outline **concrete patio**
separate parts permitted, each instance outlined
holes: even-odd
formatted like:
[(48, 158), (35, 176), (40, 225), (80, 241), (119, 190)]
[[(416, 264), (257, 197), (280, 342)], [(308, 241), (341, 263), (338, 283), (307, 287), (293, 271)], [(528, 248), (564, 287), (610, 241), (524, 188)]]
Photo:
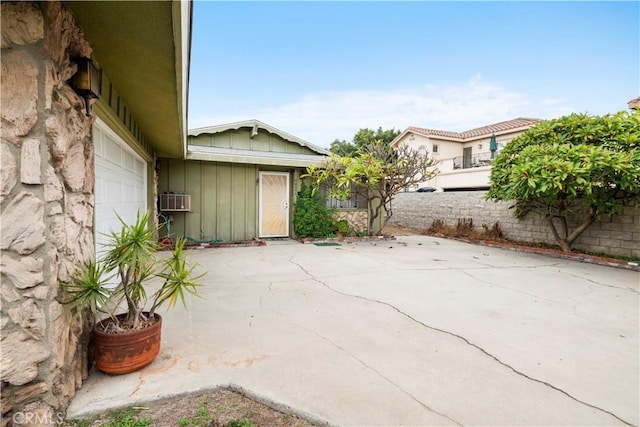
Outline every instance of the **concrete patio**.
[(233, 385), (313, 420), (339, 425), (639, 425), (639, 272), (420, 236), (407, 236), (394, 240), (321, 247), (292, 241), (269, 242), (268, 246), (193, 250), (188, 256), (208, 272), (201, 299), (189, 299), (189, 312), (179, 308), (164, 314), (163, 341), (160, 355), (153, 364), (136, 373), (113, 377), (94, 371), (73, 400), (68, 415), (79, 416), (174, 395)]

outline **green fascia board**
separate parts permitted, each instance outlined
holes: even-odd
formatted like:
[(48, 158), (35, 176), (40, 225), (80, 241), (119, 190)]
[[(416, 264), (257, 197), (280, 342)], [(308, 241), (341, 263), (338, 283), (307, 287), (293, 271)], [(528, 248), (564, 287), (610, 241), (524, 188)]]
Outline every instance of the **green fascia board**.
[(298, 154), (277, 152), (265, 152), (250, 150), (229, 149), (225, 148), (197, 146), (198, 145), (189, 145), (187, 151), (186, 160), (196, 160), (233, 163), (296, 167), (322, 166), (327, 157), (323, 155)]
[(270, 133), (278, 136), (286, 141), (292, 142), (309, 149), (323, 156), (329, 156), (331, 153), (327, 150), (302, 139), (280, 130), (255, 119), (213, 126), (190, 129), (187, 134), (190, 136), (196, 137), (202, 134), (211, 134), (220, 133), (231, 130), (235, 130), (246, 127), (255, 129), (256, 133), (258, 129), (262, 129)]

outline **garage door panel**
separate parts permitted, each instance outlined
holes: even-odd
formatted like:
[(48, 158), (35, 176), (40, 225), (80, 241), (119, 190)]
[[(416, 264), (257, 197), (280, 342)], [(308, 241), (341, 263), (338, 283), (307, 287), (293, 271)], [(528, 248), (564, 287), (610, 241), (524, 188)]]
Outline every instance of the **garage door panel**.
[(146, 168), (144, 162), (139, 161), (135, 161), (135, 174), (139, 176), (144, 176), (146, 172)]
[(104, 149), (100, 156), (100, 159), (105, 160), (117, 166), (117, 167), (121, 167), (122, 163), (122, 151), (120, 147), (117, 142), (105, 135), (104, 142)]
[(134, 202), (138, 201), (136, 195), (136, 186), (130, 183), (126, 183), (122, 185), (124, 186), (123, 196), (123, 201), (128, 203), (130, 202)]
[(123, 157), (124, 163), (123, 161), (123, 166), (126, 170), (130, 171), (135, 174), (135, 170), (134, 159), (132, 155), (128, 153), (123, 153)]
[(106, 183), (105, 190), (104, 199), (106, 203), (116, 205), (122, 202), (122, 183), (118, 181), (115, 181), (110, 178), (106, 178)]
[(112, 230), (119, 230), (121, 226), (118, 216), (128, 223), (135, 221), (137, 211), (143, 212), (147, 209), (146, 193), (146, 169), (144, 160), (136, 154), (114, 133), (100, 119), (94, 123), (93, 130), (95, 161), (95, 209), (96, 249), (99, 254), (106, 238), (104, 234)]

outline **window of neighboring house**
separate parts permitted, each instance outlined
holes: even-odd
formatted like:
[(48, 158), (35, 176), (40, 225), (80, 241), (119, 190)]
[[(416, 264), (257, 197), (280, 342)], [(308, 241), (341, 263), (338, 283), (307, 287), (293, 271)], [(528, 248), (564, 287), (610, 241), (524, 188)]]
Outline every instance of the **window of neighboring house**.
[(439, 149), (439, 146), (437, 144), (433, 144), (432, 148), (432, 152), (433, 154), (437, 154)]

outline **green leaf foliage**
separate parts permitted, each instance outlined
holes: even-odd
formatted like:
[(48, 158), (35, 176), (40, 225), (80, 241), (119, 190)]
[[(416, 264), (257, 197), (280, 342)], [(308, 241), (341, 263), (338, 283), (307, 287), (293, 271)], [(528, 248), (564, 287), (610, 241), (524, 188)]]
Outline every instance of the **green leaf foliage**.
[[(517, 216), (523, 216), (530, 212), (538, 212), (546, 217), (559, 244), (563, 249), (568, 250), (575, 239), (594, 221), (604, 215), (616, 215), (622, 213), (625, 206), (637, 206), (640, 202), (640, 113), (621, 112), (613, 115), (593, 116), (585, 114), (575, 114), (541, 122), (513, 140), (502, 150), (493, 164), (491, 175), (491, 186), (487, 197), (496, 201), (513, 201)], [(567, 228), (568, 219), (578, 212), (587, 212), (573, 232)], [(560, 224), (562, 229), (558, 230), (556, 224)]]
[[(142, 214), (137, 213), (135, 222), (128, 224), (120, 217), (121, 229), (109, 232), (105, 255), (95, 263), (91, 263), (85, 268), (80, 269), (71, 277), (71, 283), (62, 286), (65, 292), (61, 302), (70, 306), (66, 311), (75, 310), (78, 315), (84, 308), (89, 308), (96, 319), (101, 312), (109, 314), (116, 331), (143, 328), (147, 317), (144, 312), (146, 304), (150, 303), (148, 318), (153, 318), (156, 309), (164, 303), (171, 309), (179, 300), (185, 305), (185, 293), (197, 295), (198, 280), (203, 276), (194, 276), (193, 272), (194, 266), (187, 264), (185, 250), (185, 240), (180, 239), (176, 242), (174, 250), (165, 259), (157, 259), (156, 254), (159, 247), (155, 237), (156, 230), (151, 224), (149, 211)], [(149, 299), (146, 288), (157, 278), (162, 279), (162, 284)], [(113, 309), (118, 307), (122, 300), (126, 301), (126, 316), (122, 320), (113, 313)], [(117, 278), (117, 284), (114, 288), (107, 283), (113, 278)]]
[(367, 147), (373, 144), (381, 143), (386, 146), (390, 146), (391, 142), (400, 134), (400, 131), (393, 128), (391, 129), (383, 129), (380, 127), (375, 131), (369, 128), (363, 128), (359, 129), (354, 136), (351, 142), (337, 139), (332, 142), (329, 149), (332, 154), (341, 157), (357, 157), (367, 151)]
[[(383, 140), (378, 140), (360, 148), (356, 157), (348, 157), (333, 155), (327, 159), (322, 167), (309, 167), (305, 176), (310, 177), (315, 181), (316, 185), (325, 184), (329, 186), (331, 195), (336, 198), (345, 199), (354, 191), (367, 201), (369, 212), (369, 234), (379, 234), (386, 223), (392, 216), (392, 207), (391, 203), (394, 196), (408, 187), (427, 180), (434, 176), (437, 172), (433, 167), (436, 162), (425, 154), (405, 145), (397, 147), (393, 147)], [(381, 227), (374, 227), (376, 219), (384, 215)]]
[(335, 210), (327, 208), (323, 197), (311, 187), (303, 185), (298, 194), (294, 207), (293, 220), (294, 232), (297, 237), (302, 238), (320, 238), (327, 237), (333, 234), (334, 228), (334, 220)]
[(62, 314), (66, 314), (73, 311), (79, 317), (84, 309), (88, 308), (97, 319), (103, 311), (111, 315), (109, 303), (112, 291), (107, 285), (110, 277), (106, 272), (103, 266), (91, 261), (87, 267), (78, 271), (71, 278), (71, 283), (63, 284), (62, 288), (65, 292), (65, 297), (60, 301), (68, 306)]

